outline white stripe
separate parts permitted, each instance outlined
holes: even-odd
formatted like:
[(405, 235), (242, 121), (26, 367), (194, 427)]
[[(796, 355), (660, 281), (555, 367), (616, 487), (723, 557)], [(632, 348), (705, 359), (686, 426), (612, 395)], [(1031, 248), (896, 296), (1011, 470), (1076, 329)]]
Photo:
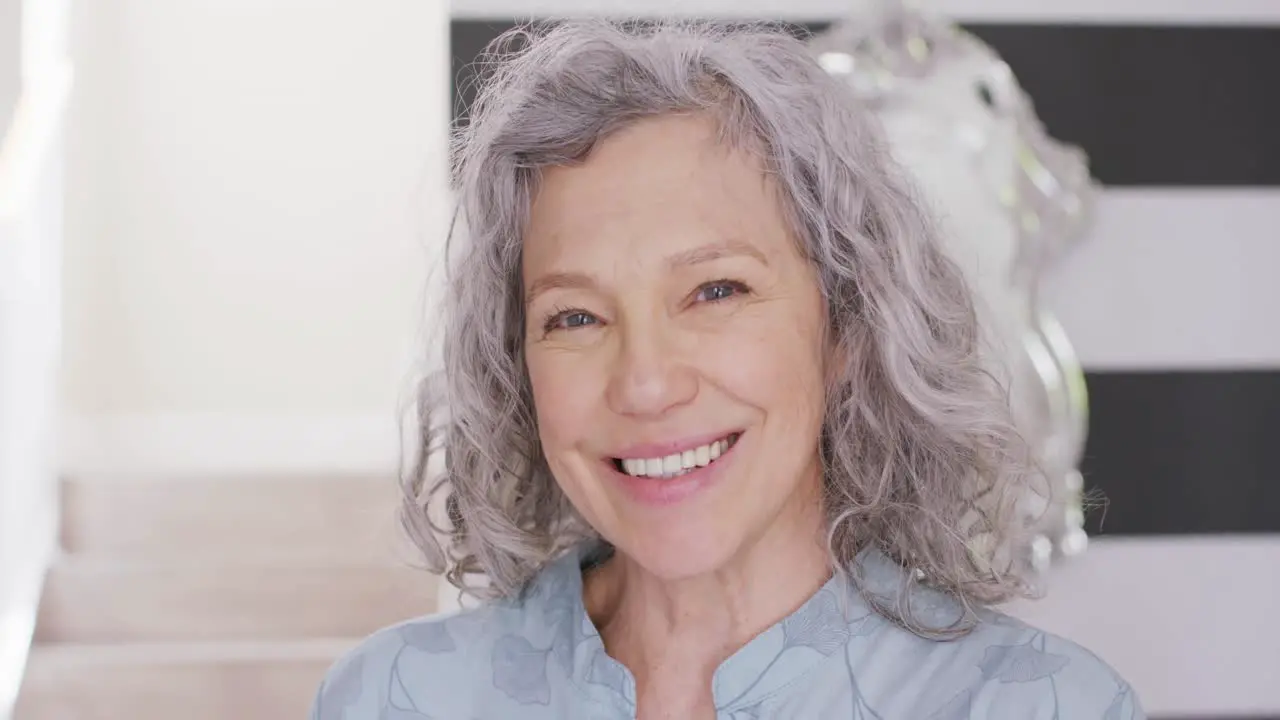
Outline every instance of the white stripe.
[(1280, 189), (1110, 189), (1103, 193), (1094, 230), (1052, 272), (1047, 284), (1046, 301), (1062, 322), (1084, 365), (1090, 369), (1194, 369), (1280, 367), (1280, 332), (1276, 331), (1280, 306)]
[[(1273, 0), (1077, 0), (1068, 3), (1061, 0), (922, 0), (947, 15), (970, 22), (1025, 23), (1196, 24), (1217, 24), (1280, 25), (1280, 2)], [(451, 10), (454, 19), (511, 19), (535, 17), (603, 15), (638, 17), (672, 16), (718, 18), (755, 18), (797, 21), (828, 21), (848, 15), (852, 4), (847, 0), (643, 0), (453, 0)]]
[(1134, 686), (1150, 716), (1272, 716), (1280, 713), (1280, 622), (1280, 536), (1159, 539), (1097, 539), (1082, 556), (1059, 568), (1051, 579), (1054, 585), (1046, 600), (1009, 606), (1012, 613), (1039, 627), (1070, 638), (1102, 657)]

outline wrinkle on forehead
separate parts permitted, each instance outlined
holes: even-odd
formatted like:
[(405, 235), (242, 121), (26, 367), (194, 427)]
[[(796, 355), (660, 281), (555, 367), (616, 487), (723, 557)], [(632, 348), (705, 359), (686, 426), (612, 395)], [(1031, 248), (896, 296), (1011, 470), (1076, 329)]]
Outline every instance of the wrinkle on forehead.
[[(774, 177), (759, 154), (726, 144), (715, 130), (719, 122), (709, 113), (653, 117), (633, 124), (602, 141), (582, 163), (544, 168), (531, 207), (525, 235), (556, 241), (566, 234), (597, 235), (611, 223), (646, 223), (645, 214), (659, 214), (673, 206), (694, 216), (717, 236), (747, 236), (759, 228), (751, 226), (767, 218), (756, 206), (765, 201), (785, 217), (783, 198)], [(691, 209), (690, 193), (713, 197)], [(646, 162), (653, 153), (665, 153), (673, 159), (669, 162)], [(747, 176), (762, 184), (753, 188), (743, 181)], [(641, 142), (628, 142), (635, 133), (645, 134)], [(618, 172), (619, 165), (635, 168), (630, 172)]]

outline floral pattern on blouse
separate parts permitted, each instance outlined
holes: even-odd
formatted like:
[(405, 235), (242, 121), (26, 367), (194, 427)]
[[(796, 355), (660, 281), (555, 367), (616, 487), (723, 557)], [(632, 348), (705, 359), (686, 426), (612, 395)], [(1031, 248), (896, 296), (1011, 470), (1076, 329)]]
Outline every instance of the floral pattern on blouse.
[[(729, 657), (713, 674), (712, 689), (718, 720), (779, 720), (795, 718), (881, 720), (1142, 720), (1146, 717), (1132, 688), (1100, 659), (1076, 644), (988, 610), (976, 629), (958, 640), (925, 640), (877, 616), (863, 597), (837, 575), (794, 612)], [(582, 604), (581, 564), (589, 549), (584, 547), (547, 566), (520, 601), (492, 603), (474, 610), (410, 620), (375, 633), (333, 664), (317, 694), (310, 720), (622, 720), (636, 717), (635, 683), (630, 671), (608, 655)], [(868, 552), (859, 557), (866, 592), (891, 596), (908, 575), (887, 557)], [(932, 624), (945, 624), (959, 615), (959, 606), (945, 595), (920, 588), (911, 605)]]

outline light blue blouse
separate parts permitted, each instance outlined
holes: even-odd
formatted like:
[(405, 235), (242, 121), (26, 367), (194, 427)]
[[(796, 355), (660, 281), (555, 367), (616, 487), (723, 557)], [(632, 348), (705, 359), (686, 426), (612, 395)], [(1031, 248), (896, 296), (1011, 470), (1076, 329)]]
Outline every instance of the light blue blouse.
[[(1110, 667), (1082, 647), (995, 612), (984, 611), (978, 628), (960, 640), (925, 640), (872, 613), (865, 598), (836, 576), (797, 610), (729, 657), (714, 673), (712, 689), (718, 720), (851, 718), (855, 720), (1050, 720), (1139, 720), (1145, 717), (1134, 691)], [(320, 687), (311, 720), (615, 720), (635, 717), (635, 683), (630, 671), (609, 656), (583, 606), (581, 565), (587, 553), (584, 547), (547, 566), (522, 599), (490, 603), (478, 609), (408, 621), (377, 632), (334, 664)], [(867, 552), (860, 555), (866, 592), (891, 597), (907, 573), (883, 555)], [(912, 601), (918, 616), (934, 624), (958, 617), (959, 605), (944, 594), (921, 589)]]

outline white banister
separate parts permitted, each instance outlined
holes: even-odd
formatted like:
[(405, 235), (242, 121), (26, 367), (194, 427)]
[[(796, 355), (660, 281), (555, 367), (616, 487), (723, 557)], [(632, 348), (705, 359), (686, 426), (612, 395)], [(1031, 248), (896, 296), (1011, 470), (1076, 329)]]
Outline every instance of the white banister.
[(12, 118), (0, 123), (8, 131), (0, 140), (0, 720), (11, 717), (30, 647), (45, 572), (55, 553), (58, 517), (55, 439), (60, 341), (63, 129), (71, 84), (71, 67), (66, 51), (66, 5), (59, 2), (26, 2), (22, 9), (21, 85)]

